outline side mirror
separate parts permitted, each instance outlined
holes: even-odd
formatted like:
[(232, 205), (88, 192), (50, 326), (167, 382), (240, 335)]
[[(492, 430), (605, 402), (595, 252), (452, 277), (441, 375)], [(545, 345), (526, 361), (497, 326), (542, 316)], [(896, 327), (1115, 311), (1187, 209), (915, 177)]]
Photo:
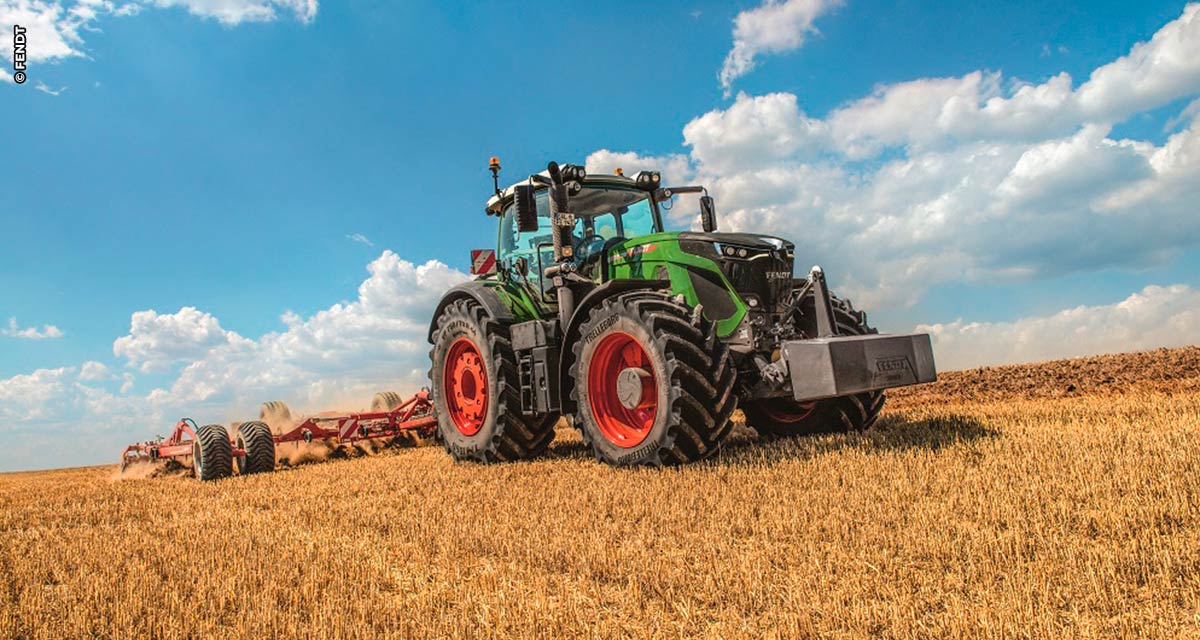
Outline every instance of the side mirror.
[(703, 231), (708, 232), (714, 232), (717, 228), (715, 205), (713, 198), (709, 196), (705, 195), (699, 198), (701, 213), (701, 222)]
[(519, 257), (514, 262), (513, 267), (517, 274), (524, 278), (528, 278), (529, 266), (527, 258), (523, 257)]
[(534, 187), (526, 184), (514, 186), (514, 202), (515, 216), (519, 232), (530, 232), (538, 230), (538, 219)]

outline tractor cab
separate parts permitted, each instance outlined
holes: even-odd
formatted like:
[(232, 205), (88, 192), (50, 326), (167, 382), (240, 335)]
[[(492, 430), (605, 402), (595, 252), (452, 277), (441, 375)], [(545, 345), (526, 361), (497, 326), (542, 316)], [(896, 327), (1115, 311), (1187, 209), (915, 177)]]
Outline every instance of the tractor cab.
[[(589, 177), (580, 182), (577, 192), (571, 196), (571, 213), (575, 217), (569, 240), (570, 254), (577, 273), (594, 281), (601, 278), (604, 253), (622, 241), (663, 231), (661, 215), (652, 193), (636, 188), (634, 181), (620, 176)], [(546, 298), (553, 296), (553, 287), (544, 276), (546, 268), (554, 264), (553, 230), (548, 188), (534, 190), (532, 200), (536, 213), (536, 229), (522, 231), (517, 216), (517, 204), (511, 197), (496, 206), (500, 218), (497, 256), (499, 267), (507, 272), (526, 271), (531, 282)]]

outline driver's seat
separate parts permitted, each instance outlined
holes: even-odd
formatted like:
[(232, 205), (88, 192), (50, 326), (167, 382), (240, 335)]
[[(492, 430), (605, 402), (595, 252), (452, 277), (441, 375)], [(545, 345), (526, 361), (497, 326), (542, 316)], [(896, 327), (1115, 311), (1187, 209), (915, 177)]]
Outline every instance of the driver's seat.
[[(599, 254), (599, 261), (589, 258), (586, 262), (579, 265), (579, 272), (586, 277), (594, 279), (607, 273), (609, 266), (609, 251), (613, 247), (627, 239), (619, 235), (612, 238), (606, 240)], [(594, 268), (599, 264), (599, 273), (593, 273)]]

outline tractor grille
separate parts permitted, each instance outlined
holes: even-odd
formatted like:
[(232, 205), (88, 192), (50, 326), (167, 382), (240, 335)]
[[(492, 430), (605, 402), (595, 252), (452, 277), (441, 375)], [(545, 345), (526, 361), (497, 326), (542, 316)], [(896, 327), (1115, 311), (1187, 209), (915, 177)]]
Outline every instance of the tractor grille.
[[(724, 273), (739, 294), (750, 304), (752, 298), (758, 301), (757, 309), (774, 314), (783, 313), (788, 305), (792, 288), (793, 268), (793, 255), (790, 249), (772, 249), (741, 247), (726, 244), (721, 247), (720, 265)], [(726, 247), (733, 247), (733, 255), (730, 255)]]

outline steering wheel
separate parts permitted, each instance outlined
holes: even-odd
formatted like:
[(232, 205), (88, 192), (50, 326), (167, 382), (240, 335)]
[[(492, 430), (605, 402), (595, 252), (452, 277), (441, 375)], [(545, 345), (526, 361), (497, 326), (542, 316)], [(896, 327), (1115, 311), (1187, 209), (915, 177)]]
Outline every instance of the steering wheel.
[(606, 241), (603, 237), (591, 231), (572, 243), (575, 256), (583, 256), (581, 263), (591, 261), (597, 257), (602, 250)]

